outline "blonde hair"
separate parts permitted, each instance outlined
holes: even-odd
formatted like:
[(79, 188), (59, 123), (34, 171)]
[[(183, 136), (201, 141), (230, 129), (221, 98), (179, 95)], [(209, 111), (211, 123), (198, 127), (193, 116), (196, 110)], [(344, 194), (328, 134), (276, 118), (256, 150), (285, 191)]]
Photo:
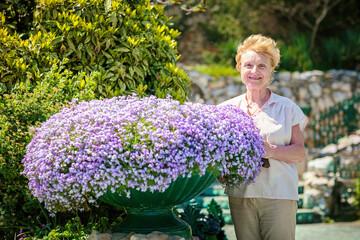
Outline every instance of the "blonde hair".
[(269, 58), (272, 69), (272, 73), (274, 73), (275, 68), (277, 67), (280, 61), (280, 51), (276, 45), (276, 43), (272, 38), (268, 37), (266, 37), (260, 34), (255, 34), (257, 35), (252, 35), (247, 38), (241, 43), (239, 45), (237, 50), (237, 54), (235, 58), (236, 62), (236, 68), (240, 73), (241, 69), (241, 59), (243, 54), (248, 51), (254, 51), (260, 54), (262, 54)]

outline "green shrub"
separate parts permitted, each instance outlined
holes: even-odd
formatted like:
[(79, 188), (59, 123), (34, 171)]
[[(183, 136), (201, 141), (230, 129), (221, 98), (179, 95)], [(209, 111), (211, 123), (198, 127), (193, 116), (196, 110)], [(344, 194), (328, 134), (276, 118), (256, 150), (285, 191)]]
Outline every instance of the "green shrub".
[[(315, 69), (326, 70), (334, 68), (337, 69), (357, 69), (360, 65), (360, 35), (359, 31), (353, 30), (347, 30), (337, 36), (331, 37), (325, 37), (319, 38), (317, 44), (313, 50), (309, 53), (310, 35), (299, 32), (291, 32), (289, 39), (284, 39), (276, 38), (280, 49), (281, 59), (279, 71), (307, 71)], [(217, 74), (213, 73), (216, 70), (210, 70), (213, 65), (226, 65), (230, 67), (235, 65), (236, 48), (239, 42), (230, 40), (221, 43), (217, 43), (216, 48), (220, 51), (216, 52), (203, 50), (203, 63), (209, 66), (207, 71), (211, 72), (207, 74), (215, 75), (221, 75), (221, 72)]]
[(106, 0), (39, 0), (37, 9), (35, 12), (34, 29), (28, 40), (22, 40), (18, 34), (11, 35), (5, 26), (1, 26), (2, 32), (0, 36), (0, 65), (1, 83), (6, 86), (6, 91), (10, 92), (17, 82), (27, 80), (36, 81), (40, 78), (39, 72), (47, 71), (53, 64), (60, 60), (69, 59), (65, 67), (75, 73), (80, 71), (88, 73), (96, 71), (101, 74), (96, 79), (96, 97), (110, 97), (120, 95), (126, 95), (136, 92), (139, 96), (152, 95), (165, 98), (168, 94), (182, 102), (186, 99), (189, 82), (186, 73), (175, 65), (178, 57), (176, 39), (180, 32), (169, 28), (170, 23), (161, 6), (151, 5), (149, 0), (140, 0), (136, 1), (126, 0)]
[(11, 93), (12, 88), (14, 88), (17, 83), (29, 81), (35, 82), (40, 79), (40, 71), (44, 72), (49, 70), (51, 66), (59, 61), (58, 59), (52, 59), (44, 53), (48, 52), (51, 47), (50, 42), (54, 37), (53, 33), (43, 33), (39, 32), (35, 35), (31, 35), (29, 39), (23, 40), (20, 34), (12, 31), (10, 25), (6, 24), (6, 20), (5, 15), (0, 12), (0, 94), (7, 93)]
[(26, 232), (33, 231), (42, 224), (51, 222), (54, 227), (62, 218), (66, 218), (65, 214), (59, 215), (57, 221), (49, 216), (37, 199), (33, 198), (27, 187), (28, 180), (24, 176), (20, 174), (23, 168), (21, 161), (26, 151), (26, 145), (29, 143), (32, 136), (31, 127), (37, 126), (51, 115), (57, 112), (66, 105), (74, 96), (81, 100), (89, 100), (94, 98), (94, 79), (97, 73), (88, 76), (83, 73), (73, 75), (70, 71), (59, 68), (55, 65), (50, 71), (42, 75), (43, 80), (35, 84), (30, 81), (24, 82), (13, 88), (11, 94), (6, 94), (0, 95), (0, 203), (0, 236), (11, 237), (21, 229)]
[(127, 95), (135, 92), (141, 96), (152, 94), (162, 98), (169, 94), (181, 101), (185, 101), (189, 80), (184, 71), (175, 66), (177, 58), (177, 43), (175, 39), (180, 32), (169, 28), (170, 23), (168, 18), (163, 12), (163, 7), (158, 5), (151, 5), (149, 0), (140, 0), (136, 1), (128, 0), (115, 0), (111, 1), (95, 0), (39, 0), (40, 9), (35, 12), (35, 32), (52, 33), (56, 36), (51, 41), (52, 48), (47, 52), (51, 59), (57, 59), (70, 58), (66, 66), (74, 72), (80, 71), (87, 72), (97, 71), (101, 73), (97, 81), (96, 96), (110, 97), (120, 95)]
[(31, 28), (33, 19), (33, 12), (35, 9), (36, 4), (35, 0), (4, 0), (0, 5), (0, 12), (4, 12), (8, 19), (8, 20), (14, 27), (18, 33), (25, 33), (24, 38), (28, 38), (27, 34)]
[(223, 216), (222, 210), (219, 204), (213, 199), (212, 200), (207, 208), (208, 215), (201, 212), (201, 205), (195, 202), (189, 201), (191, 202), (186, 202), (183, 206), (183, 212), (179, 213), (180, 218), (191, 226), (193, 236), (194, 236), (201, 240), (209, 240), (214, 239), (221, 240), (225, 240), (227, 239), (225, 231), (221, 229), (225, 226), (225, 222)]
[(216, 44), (216, 49), (218, 49), (218, 52), (213, 52), (205, 50), (202, 51), (203, 58), (204, 60), (204, 64), (211, 65), (228, 65), (229, 67), (234, 66), (235, 69), (236, 63), (235, 59), (237, 51), (237, 47), (241, 41), (240, 39), (238, 40), (233, 40), (227, 41), (221, 44)]
[(314, 65), (311, 57), (308, 52), (308, 48), (310, 43), (310, 37), (305, 34), (296, 33), (292, 33), (289, 41), (287, 42), (279, 41), (279, 45), (281, 56), (281, 60), (279, 70), (294, 71), (304, 71), (313, 70)]
[(322, 38), (320, 50), (316, 60), (316, 65), (321, 69), (327, 69), (330, 65), (331, 68), (344, 69), (355, 69), (360, 63), (360, 33), (357, 31), (347, 31), (338, 36), (329, 38)]

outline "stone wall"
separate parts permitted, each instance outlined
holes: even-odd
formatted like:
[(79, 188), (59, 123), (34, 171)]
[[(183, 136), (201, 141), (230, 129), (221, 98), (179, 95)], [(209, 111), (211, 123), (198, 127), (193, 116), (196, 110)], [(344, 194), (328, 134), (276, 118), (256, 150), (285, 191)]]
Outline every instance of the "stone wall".
[(306, 168), (302, 175), (302, 181), (304, 181), (304, 195), (302, 196), (304, 208), (315, 209), (324, 216), (328, 215), (333, 216), (341, 214), (344, 215), (349, 212), (353, 214), (355, 201), (355, 187), (360, 171), (360, 129), (351, 135), (342, 138), (335, 144), (330, 144), (323, 148), (319, 149), (312, 149), (309, 153)]
[[(326, 72), (316, 70), (301, 73), (297, 72), (283, 72), (275, 73), (273, 82), (270, 85), (270, 89), (276, 93), (289, 98), (296, 102), (300, 107), (311, 106), (314, 113), (333, 105), (347, 98), (350, 98), (353, 93), (360, 91), (360, 72), (348, 70), (330, 70)], [(201, 102), (211, 104), (217, 104), (228, 99), (239, 95), (245, 92), (245, 87), (241, 82), (240, 77), (228, 77), (226, 76), (217, 78), (191, 70), (185, 69), (192, 81), (191, 92), (192, 101)]]

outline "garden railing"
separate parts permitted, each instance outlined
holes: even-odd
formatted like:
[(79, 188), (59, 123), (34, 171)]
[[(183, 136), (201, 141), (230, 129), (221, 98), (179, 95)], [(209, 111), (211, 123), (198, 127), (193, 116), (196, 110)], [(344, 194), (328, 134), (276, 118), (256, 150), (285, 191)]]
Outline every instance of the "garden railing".
[(313, 133), (314, 147), (319, 147), (324, 146), (331, 143), (336, 143), (340, 138), (350, 134), (360, 128), (360, 93), (354, 93), (351, 98), (340, 102), (331, 107), (321, 111), (313, 117), (312, 125)]

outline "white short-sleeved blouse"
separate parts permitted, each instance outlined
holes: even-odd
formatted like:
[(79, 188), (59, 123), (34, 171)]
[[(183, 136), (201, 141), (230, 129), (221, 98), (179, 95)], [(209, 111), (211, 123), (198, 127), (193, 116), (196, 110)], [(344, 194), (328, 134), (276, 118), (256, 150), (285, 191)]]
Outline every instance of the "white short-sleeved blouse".
[[(232, 197), (255, 198), (285, 199), (298, 200), (298, 176), (295, 164), (291, 164), (269, 158), (271, 168), (262, 168), (259, 176), (255, 179), (255, 183), (248, 185), (244, 185), (240, 187), (228, 186), (224, 192)], [(271, 93), (270, 97), (259, 112), (253, 117), (255, 125), (259, 128), (261, 137), (266, 140), (271, 144), (278, 145), (286, 145), (290, 144), (292, 127), (298, 124), (302, 132), (307, 124), (307, 118), (299, 107), (290, 99)], [(218, 105), (234, 105), (246, 112), (247, 106), (245, 94), (239, 96), (224, 102)]]

